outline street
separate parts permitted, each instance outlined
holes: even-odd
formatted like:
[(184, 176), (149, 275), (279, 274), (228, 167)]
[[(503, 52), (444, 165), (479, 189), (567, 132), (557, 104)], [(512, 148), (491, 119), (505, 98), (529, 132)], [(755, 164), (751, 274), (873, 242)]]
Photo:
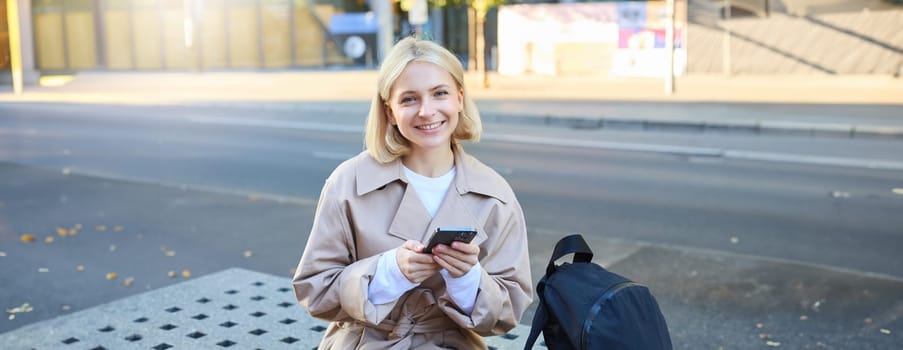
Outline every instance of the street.
[[(639, 280), (661, 288), (661, 302), (682, 349), (705, 327), (736, 329), (739, 315), (782, 311), (798, 317), (821, 298), (830, 298), (821, 321), (813, 332), (826, 335), (839, 327), (854, 328), (865, 319), (898, 326), (903, 260), (898, 252), (903, 245), (903, 148), (899, 139), (876, 139), (617, 130), (588, 130), (538, 125), (486, 123), (483, 143), (464, 145), (467, 150), (502, 174), (511, 184), (523, 206), (530, 235), (534, 279), (538, 279), (554, 242), (566, 233), (579, 232), (601, 246), (597, 257)], [(362, 150), (362, 115), (345, 113), (296, 115), (283, 111), (241, 111), (179, 107), (69, 107), (0, 105), (0, 250), (6, 255), (0, 268), (1, 297), (8, 309), (28, 301), (36, 310), (0, 324), (0, 333), (37, 321), (180, 281), (166, 274), (186, 270), (201, 276), (233, 265), (287, 277), (301, 255), (322, 183), (336, 165)], [(711, 286), (727, 293), (771, 283), (822, 286), (816, 291), (785, 294), (771, 290), (729, 296), (702, 289), (710, 283), (690, 283), (677, 277), (687, 271), (726, 279)], [(875, 277), (859, 284), (874, 298), (859, 302), (834, 302), (857, 298), (856, 284), (831, 285), (840, 275)], [(735, 281), (722, 273), (747, 269), (746, 260), (766, 271), (755, 281)], [(873, 339), (857, 330), (831, 338), (881, 348), (887, 339)], [(709, 314), (721, 324), (701, 324), (693, 307), (710, 302)], [(135, 285), (127, 289), (104, 278), (107, 271), (134, 278)], [(704, 340), (704, 345), (733, 344), (754, 332)], [(79, 235), (60, 238), (55, 230), (82, 225)], [(19, 237), (31, 232), (38, 241), (25, 245)], [(768, 303), (777, 294), (788, 298)]]

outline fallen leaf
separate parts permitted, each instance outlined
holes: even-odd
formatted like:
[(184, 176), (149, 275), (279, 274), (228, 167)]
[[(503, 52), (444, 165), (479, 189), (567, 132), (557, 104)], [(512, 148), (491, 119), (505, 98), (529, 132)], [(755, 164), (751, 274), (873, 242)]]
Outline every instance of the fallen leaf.
[(34, 241), (35, 241), (35, 237), (31, 234), (30, 234), (27, 233), (20, 236), (20, 241), (22, 241), (24, 243), (30, 243)]
[(45, 267), (40, 267), (42, 268), (38, 268), (38, 272), (42, 273), (46, 273), (49, 272), (49, 269)]
[(11, 314), (33, 312), (33, 308), (29, 303), (25, 303), (20, 306), (11, 309), (7, 309), (6, 312)]
[(113, 230), (116, 232), (122, 232), (124, 229), (124, 227), (120, 226), (115, 226)]
[(730, 241), (733, 244), (737, 244), (739, 241), (740, 240), (736, 237), (732, 237), (731, 236)]
[(5, 257), (7, 256), (6, 252), (0, 251), (0, 257)]
[(186, 269), (184, 269), (181, 274), (182, 274), (182, 277), (187, 278), (191, 277), (191, 273), (190, 270)]
[(53, 243), (55, 239), (53, 236), (47, 236), (44, 241), (49, 244), (49, 243)]
[(10, 314), (8, 318), (10, 320), (14, 320), (15, 318), (15, 314)]
[(57, 227), (56, 231), (60, 236), (64, 237), (68, 235), (69, 235), (69, 230), (66, 229), (61, 227)]
[(74, 227), (77, 231), (78, 230), (82, 229), (82, 225), (77, 223), (77, 224), (74, 225)]
[(815, 302), (814, 302), (812, 306), (812, 308), (815, 312), (819, 312), (820, 310), (820, 306), (826, 301), (824, 300), (819, 300)]
[(112, 252), (116, 250), (116, 246), (115, 244), (111, 244), (109, 248), (110, 251)]
[(767, 346), (774, 347), (778, 347), (782, 344), (780, 342), (772, 341), (767, 341), (766, 344)]
[(765, 326), (761, 323), (757, 323), (756, 326), (756, 328), (760, 328), (760, 329), (764, 327)]
[(169, 278), (173, 278), (176, 277), (176, 272), (174, 271), (169, 271), (167, 274), (167, 275)]
[(77, 271), (81, 272), (85, 270), (85, 267), (82, 265), (78, 265), (76, 268)]
[(799, 319), (802, 321), (808, 320), (808, 316), (806, 315), (801, 315)]
[(106, 274), (106, 278), (109, 280), (112, 280), (117, 278), (117, 274), (113, 272), (110, 272)]
[(176, 255), (174, 254), (176, 254), (174, 250), (169, 250), (163, 253), (166, 254), (164, 255), (171, 257)]
[(132, 277), (128, 277), (123, 281), (123, 285), (126, 287), (130, 287), (133, 283), (134, 282), (134, 278)]
[(71, 309), (72, 308), (68, 305), (62, 305), (61, 308), (63, 311), (67, 311)]
[(256, 201), (258, 200), (258, 196), (256, 195), (249, 195), (248, 198), (248, 200), (254, 202), (252, 201)]
[(870, 318), (866, 318), (865, 320), (864, 318), (864, 323), (869, 324), (873, 323), (872, 322), (872, 319)]
[(244, 252), (244, 257), (249, 258), (253, 256), (253, 252), (248, 250)]
[(880, 332), (880, 333), (888, 335), (891, 334), (891, 331), (887, 329), (883, 329), (883, 328), (879, 330)]
[(68, 235), (73, 236), (78, 234), (78, 230), (76, 229), (69, 229), (68, 231)]
[(96, 230), (100, 232), (103, 232), (107, 230), (107, 227), (104, 225), (98, 225), (97, 227), (96, 225)]

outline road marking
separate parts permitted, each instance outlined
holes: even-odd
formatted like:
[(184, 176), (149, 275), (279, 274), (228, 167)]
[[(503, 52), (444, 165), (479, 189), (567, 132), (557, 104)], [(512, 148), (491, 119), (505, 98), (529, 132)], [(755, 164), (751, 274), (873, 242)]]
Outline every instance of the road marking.
[(728, 158), (767, 161), (776, 162), (839, 166), (873, 169), (894, 170), (903, 170), (903, 162), (874, 159), (858, 159), (820, 156), (798, 155), (779, 154), (775, 153), (751, 151), (725, 150), (723, 155)]
[(338, 160), (342, 161), (347, 160), (353, 157), (353, 155), (349, 154), (333, 152), (325, 152), (313, 151), (312, 153), (313, 157), (321, 159), (334, 160)]
[(850, 198), (850, 196), (851, 196), (849, 192), (839, 191), (832, 191), (831, 194), (833, 198)]
[(560, 139), (545, 137), (503, 134), (485, 134), (482, 139), (492, 141), (547, 145), (556, 146), (586, 148), (631, 151), (674, 154), (696, 156), (705, 156), (714, 157), (721, 156), (723, 152), (719, 149), (713, 148), (674, 146), (649, 144), (614, 142), (590, 140)]
[(204, 124), (230, 125), (237, 126), (269, 127), (274, 128), (316, 131), (355, 133), (363, 133), (363, 127), (359, 125), (345, 125), (328, 123), (306, 122), (271, 120), (259, 120), (239, 118), (216, 117), (200, 116), (188, 116), (188, 121), (193, 123)]
[(153, 185), (170, 188), (178, 189), (184, 191), (196, 191), (248, 198), (253, 198), (258, 201), (265, 200), (281, 203), (285, 203), (309, 206), (317, 206), (317, 200), (302, 197), (290, 196), (227, 188), (201, 185), (172, 183), (153, 179), (127, 176), (99, 171), (95, 171), (70, 168), (65, 168), (69, 171), (64, 173), (66, 175), (75, 175), (86, 176), (118, 181)]

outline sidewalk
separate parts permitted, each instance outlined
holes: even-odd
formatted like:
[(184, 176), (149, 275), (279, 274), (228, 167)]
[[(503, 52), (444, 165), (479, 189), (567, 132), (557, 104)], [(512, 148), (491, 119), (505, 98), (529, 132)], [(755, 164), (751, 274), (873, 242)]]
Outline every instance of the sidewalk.
[[(644, 78), (503, 76), (492, 73), (489, 77), (490, 87), (483, 87), (481, 74), (469, 74), (466, 78), (471, 93), (487, 121), (554, 124), (576, 127), (608, 128), (619, 127), (662, 129), (673, 128), (705, 131), (744, 130), (756, 133), (773, 131), (813, 135), (821, 133), (853, 137), (903, 137), (903, 79), (884, 76), (740, 76), (727, 78), (720, 76), (690, 76), (677, 78), (675, 95), (665, 95), (663, 79)], [(81, 73), (61, 86), (27, 87), (24, 95), (14, 96), (8, 86), (0, 88), (0, 103), (83, 103), (106, 104), (177, 105), (255, 109), (259, 108), (341, 110), (346, 112), (366, 113), (375, 88), (376, 72), (371, 70), (353, 71), (211, 72), (203, 73)]]

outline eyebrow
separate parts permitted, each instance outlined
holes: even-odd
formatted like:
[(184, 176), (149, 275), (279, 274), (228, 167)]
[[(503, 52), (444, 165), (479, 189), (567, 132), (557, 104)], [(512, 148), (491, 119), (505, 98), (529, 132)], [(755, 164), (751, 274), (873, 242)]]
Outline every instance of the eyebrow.
[[(441, 84), (428, 89), (430, 91), (434, 91), (439, 89), (443, 89), (443, 88), (447, 89), (450, 87), (446, 84)], [(410, 90), (406, 91), (400, 92), (399, 91), (398, 96), (401, 96), (410, 93), (416, 93), (416, 91)]]

